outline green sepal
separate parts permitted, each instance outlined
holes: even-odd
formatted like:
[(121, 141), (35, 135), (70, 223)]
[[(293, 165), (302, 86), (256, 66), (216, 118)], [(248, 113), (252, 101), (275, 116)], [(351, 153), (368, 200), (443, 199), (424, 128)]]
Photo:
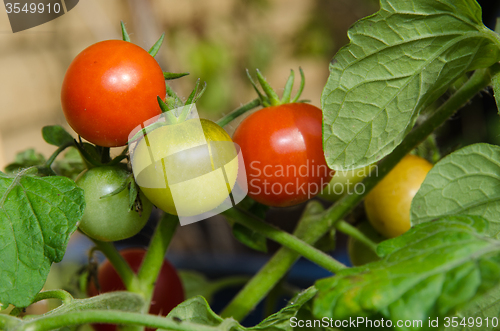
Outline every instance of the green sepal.
[(176, 79), (189, 75), (189, 73), (188, 72), (180, 73), (163, 72), (164, 79), (167, 80), (172, 80)]
[(294, 82), (295, 75), (293, 70), (292, 69), (289, 77), (285, 85), (284, 90), (282, 97), (281, 103), (285, 104), (290, 102), (291, 95)]
[(305, 76), (303, 71), (301, 67), (299, 67), (299, 71), (301, 76), (301, 81), (299, 89), (297, 93), (293, 99), (292, 98), (291, 103), (302, 102), (309, 102), (308, 100), (306, 101), (305, 100), (299, 101), (299, 99), (303, 91), (305, 84)]
[(165, 34), (164, 32), (153, 46), (152, 46), (148, 52), (151, 56), (155, 57), (157, 54), (164, 40)]
[(260, 70), (256, 69), (258, 81), (266, 94), (269, 100), (271, 105), (274, 106), (279, 105), (280, 103), (279, 97), (269, 84), (261, 73)]
[(122, 37), (123, 41), (129, 42), (131, 41), (129, 36), (127, 32), (124, 24), (122, 20), (120, 23), (121, 25)]

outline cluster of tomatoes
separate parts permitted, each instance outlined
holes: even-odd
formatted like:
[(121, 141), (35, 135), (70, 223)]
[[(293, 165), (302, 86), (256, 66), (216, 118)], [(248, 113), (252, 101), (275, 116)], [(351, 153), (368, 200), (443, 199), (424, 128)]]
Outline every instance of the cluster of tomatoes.
[[(284, 207), (299, 204), (319, 194), (328, 200), (335, 200), (356, 186), (366, 176), (375, 172), (370, 167), (344, 174), (330, 170), (325, 160), (322, 142), (322, 113), (320, 109), (307, 103), (291, 102), (289, 93), (281, 100), (266, 89), (265, 82), (258, 76), (268, 97), (260, 95), (264, 107), (245, 118), (237, 128), (232, 138), (218, 125), (205, 119), (200, 121), (206, 141), (232, 141), (241, 147), (246, 173), (248, 195), (259, 203), (269, 206)], [(62, 107), (67, 121), (79, 136), (96, 145), (104, 152), (106, 148), (125, 146), (133, 129), (163, 112), (157, 101), (167, 99), (164, 73), (151, 54), (130, 42), (114, 40), (96, 43), (83, 51), (74, 59), (67, 71), (61, 93)], [(171, 214), (179, 214), (179, 206), (173, 203), (171, 189), (168, 185), (161, 189), (144, 186), (141, 182), (156, 181), (156, 167), (142, 164), (140, 157), (136, 166), (146, 171), (143, 180), (137, 182), (142, 189), (135, 197), (141, 208), (130, 208), (138, 204), (130, 202), (130, 191), (135, 183), (129, 169), (124, 163), (106, 164), (88, 169), (77, 178), (76, 183), (85, 190), (86, 210), (79, 226), (80, 230), (92, 238), (103, 241), (115, 241), (131, 237), (139, 232), (149, 218), (153, 205)], [(365, 204), (368, 219), (373, 227), (385, 237), (395, 237), (410, 228), (409, 211), (411, 200), (431, 167), (428, 162), (415, 156), (408, 156), (366, 197)], [(187, 133), (186, 122), (176, 123), (180, 131), (173, 136), (161, 127), (147, 134), (152, 142), (146, 145), (159, 159), (176, 152), (196, 146), (196, 140)], [(165, 315), (184, 298), (182, 286), (173, 268), (166, 261), (157, 288), (169, 292), (170, 301), (164, 305), (160, 297), (155, 298), (151, 313)], [(193, 208), (193, 213), (199, 213), (216, 207), (226, 196), (218, 194), (211, 181), (191, 182), (198, 195), (186, 194), (192, 199), (204, 200), (199, 209)], [(105, 292), (124, 288), (110, 263), (100, 266), (99, 277), (100, 290)], [(132, 250), (121, 253), (133, 270), (137, 270), (144, 255), (144, 251)], [(230, 185), (235, 185), (239, 165), (235, 163), (233, 172), (229, 171)], [(355, 257), (357, 249), (350, 243), (354, 263), (364, 263), (366, 255), (360, 260)], [(196, 171), (196, 162), (180, 165), (190, 171)], [(89, 288), (90, 296), (98, 293), (94, 285)], [(362, 231), (373, 231), (369, 225), (362, 225)], [(367, 234), (377, 241), (384, 239)], [(136, 150), (140, 154), (140, 142)], [(190, 200), (186, 206), (194, 206)], [(162, 286), (164, 280), (168, 285)]]

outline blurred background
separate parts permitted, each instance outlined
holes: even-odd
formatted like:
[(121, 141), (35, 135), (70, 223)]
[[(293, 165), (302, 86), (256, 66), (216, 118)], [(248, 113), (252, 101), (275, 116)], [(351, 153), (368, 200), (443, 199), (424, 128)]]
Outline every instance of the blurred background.
[[(189, 76), (173, 81), (170, 85), (182, 98), (188, 96), (198, 78), (208, 83), (207, 90), (197, 105), (201, 117), (214, 120), (256, 97), (246, 77), (245, 69), (253, 70), (259, 68), (279, 93), (282, 89), (291, 69), (303, 68), (306, 78), (306, 86), (302, 96), (316, 106), (320, 106), (320, 95), (328, 76), (328, 64), (338, 49), (348, 42), (347, 29), (358, 20), (377, 11), (379, 6), (376, 0), (147, 0), (82, 0), (74, 9), (61, 17), (37, 27), (13, 34), (5, 11), (0, 9), (0, 169), (15, 160), (16, 153), (31, 148), (47, 157), (56, 148), (45, 143), (41, 137), (41, 127), (58, 123), (74, 134), (65, 121), (60, 105), (60, 90), (66, 69), (76, 55), (91, 44), (108, 39), (121, 39), (120, 21), (124, 21), (132, 42), (148, 50), (164, 31), (165, 40), (156, 58), (164, 71), (179, 72), (191, 72)], [(230, 274), (253, 274), (264, 264), (269, 255), (249, 250), (233, 238), (230, 227), (220, 218), (215, 218), (179, 228), (169, 253), (174, 264), (181, 268), (194, 269), (214, 278)], [(459, 147), (481, 141), (500, 144), (500, 120), (490, 92), (485, 91), (462, 110), (440, 130), (437, 140), (442, 153), (446, 154)], [(47, 287), (58, 287), (71, 281), (67, 278), (85, 261), (85, 253), (91, 244), (82, 236), (76, 235), (65, 259), (69, 268), (55, 267)], [(315, 279), (329, 275), (325, 271), (302, 259), (292, 271), (289, 278), (297, 287), (309, 286)], [(290, 231), (302, 211), (303, 205), (282, 210), (267, 211), (266, 219)], [(479, 1), (483, 8), (485, 24), (493, 29), (499, 12), (500, 1)], [(157, 219), (153, 217), (140, 236), (117, 245), (147, 245)], [(342, 248), (333, 253), (346, 263), (344, 237), (337, 236), (337, 246)], [(227, 128), (230, 134), (238, 123), (232, 123)], [(271, 253), (278, 247), (270, 244)]]

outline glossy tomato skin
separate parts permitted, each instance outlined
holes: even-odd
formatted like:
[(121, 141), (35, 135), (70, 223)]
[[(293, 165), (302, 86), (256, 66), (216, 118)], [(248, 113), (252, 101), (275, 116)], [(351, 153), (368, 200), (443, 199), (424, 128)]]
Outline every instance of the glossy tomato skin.
[(124, 146), (127, 142), (128, 136), (133, 129), (145, 121), (161, 113), (157, 100), (157, 96), (164, 99), (166, 92), (165, 83), (162, 71), (155, 59), (147, 52), (138, 46), (128, 42), (117, 40), (109, 40), (96, 43), (82, 51), (69, 66), (64, 79), (61, 94), (61, 102), (65, 117), (72, 128), (81, 136), (91, 142), (100, 146), (111, 147)]
[(127, 188), (115, 195), (101, 199), (101, 197), (114, 191), (122, 185), (129, 174), (125, 169), (117, 166), (104, 166), (90, 169), (83, 172), (76, 180), (76, 184), (80, 187), (84, 189), (84, 193), (86, 205), (82, 219), (79, 224), (79, 229), (87, 235), (92, 238), (103, 241), (114, 241), (126, 239), (138, 233), (145, 225), (152, 211), (152, 204), (141, 192), (140, 196), (143, 208), (141, 215), (134, 210), (129, 210), (129, 191)]
[(376, 186), (365, 198), (365, 208), (368, 219), (374, 228), (380, 233), (388, 238), (396, 237), (409, 230), (411, 226), (410, 219), (410, 214), (411, 202), (432, 166), (428, 161), (420, 157), (413, 155), (406, 155)]
[(320, 109), (312, 105), (303, 103), (293, 103), (264, 108), (252, 114), (243, 120), (234, 133), (233, 141), (240, 146), (245, 164), (248, 184), (248, 195), (257, 201), (268, 206), (283, 207), (294, 205), (305, 201), (320, 193), (323, 187), (328, 184), (334, 172), (327, 167), (322, 147), (322, 113)]
[[(236, 150), (230, 137), (225, 130), (213, 122), (203, 119), (191, 119), (182, 123), (160, 127), (149, 133), (147, 143), (146, 139), (142, 139), (133, 151), (132, 162), (133, 169), (136, 180), (142, 191), (155, 206), (170, 214), (182, 216), (193, 216), (209, 211), (217, 207), (228, 197), (229, 191), (219, 166), (215, 172), (213, 162), (220, 161), (224, 166), (225, 174), (231, 190), (234, 186), (238, 173), (238, 160)], [(164, 165), (169, 169), (175, 171), (175, 175), (167, 179), (164, 172)], [(151, 156), (157, 162), (151, 163)], [(175, 189), (175, 202), (173, 195)], [(196, 147), (202, 147), (199, 151)], [(172, 183), (172, 179), (178, 182)]]
[[(164, 260), (155, 287), (150, 307), (149, 314), (165, 316), (174, 308), (186, 299), (182, 283), (174, 267), (166, 260)], [(98, 280), (100, 287), (100, 293), (96, 288), (94, 284), (90, 283), (87, 291), (89, 296), (94, 296), (103, 293), (125, 290), (125, 287), (119, 276), (110, 262), (107, 260), (99, 266), (98, 273)], [(146, 252), (144, 249), (136, 248), (121, 250), (120, 253), (130, 266), (134, 273), (138, 271)], [(112, 331), (116, 330), (116, 326), (111, 324), (96, 324), (92, 326), (98, 331)]]

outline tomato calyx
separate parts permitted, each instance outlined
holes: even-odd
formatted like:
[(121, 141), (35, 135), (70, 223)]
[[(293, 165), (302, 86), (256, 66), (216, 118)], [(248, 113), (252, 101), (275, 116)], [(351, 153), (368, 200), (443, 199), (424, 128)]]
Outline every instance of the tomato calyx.
[(284, 104), (293, 103), (309, 102), (309, 100), (299, 100), (301, 94), (302, 94), (305, 84), (305, 76), (301, 67), (299, 67), (299, 71), (301, 76), (301, 81), (299, 89), (296, 95), (291, 100), (291, 96), (295, 77), (294, 71), (292, 69), (288, 79), (285, 85), (283, 94), (281, 100), (277, 94), (270, 85), (267, 81), (262, 74), (259, 69), (256, 69), (257, 79), (264, 92), (264, 94), (260, 91), (253, 79), (248, 69), (246, 71), (248, 77), (254, 89), (258, 95), (261, 105), (264, 107), (276, 106)]
[(206, 81), (199, 91), (200, 79), (198, 79), (193, 90), (184, 104), (182, 101), (172, 89), (167, 86), (167, 97), (164, 102), (158, 95), (157, 100), (163, 114), (165, 114), (165, 121), (155, 122), (145, 127), (134, 135), (133, 137), (129, 139), (129, 144), (146, 135), (156, 129), (163, 126), (182, 123), (188, 118), (195, 104), (201, 97), (204, 93), (207, 86)]

